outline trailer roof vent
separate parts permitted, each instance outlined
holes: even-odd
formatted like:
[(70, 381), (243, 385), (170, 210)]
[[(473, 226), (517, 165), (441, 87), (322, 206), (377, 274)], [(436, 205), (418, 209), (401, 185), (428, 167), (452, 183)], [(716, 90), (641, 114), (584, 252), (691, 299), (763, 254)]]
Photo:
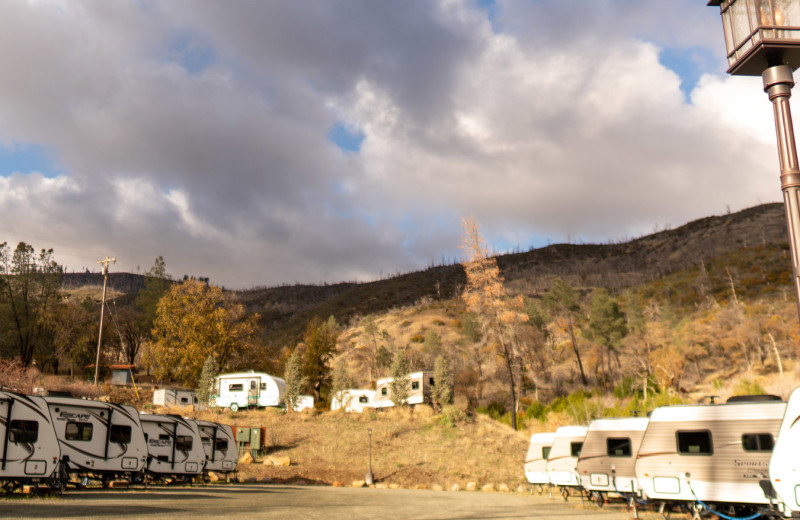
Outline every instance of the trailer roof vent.
[(782, 401), (782, 398), (780, 396), (772, 395), (764, 394), (766, 395), (746, 395), (732, 396), (725, 402), (729, 403), (746, 402), (765, 402)]

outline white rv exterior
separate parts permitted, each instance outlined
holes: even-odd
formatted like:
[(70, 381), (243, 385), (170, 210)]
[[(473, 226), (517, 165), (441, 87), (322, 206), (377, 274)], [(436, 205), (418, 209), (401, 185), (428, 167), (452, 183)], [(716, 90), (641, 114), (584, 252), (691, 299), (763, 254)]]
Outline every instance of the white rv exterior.
[(529, 447), (524, 464), (525, 476), (529, 483), (540, 486), (549, 483), (547, 471), (547, 460), (555, 439), (555, 432), (548, 432), (546, 433), (536, 433), (531, 435)]
[(167, 407), (172, 406), (195, 406), (199, 403), (195, 392), (191, 390), (171, 389), (162, 388), (154, 391), (153, 396), (153, 404), (155, 405)]
[[(431, 404), (431, 389), (435, 383), (432, 371), (419, 371), (409, 374), (409, 396), (406, 402), (407, 405)], [(376, 381), (376, 393), (373, 408), (385, 408), (394, 406), (389, 385), (393, 380), (393, 378), (383, 378)]]
[(780, 501), (779, 508), (786, 517), (791, 517), (793, 512), (797, 516), (800, 511), (800, 457), (798, 457), (798, 446), (800, 446), (800, 388), (793, 391), (789, 399), (769, 465), (769, 475), (772, 486)]
[(238, 460), (238, 452), (233, 431), (231, 426), (205, 421), (196, 420), (196, 422), (201, 439), (205, 454), (205, 464), (204, 471), (211, 471), (224, 473), (235, 471)]
[(61, 451), (62, 471), (90, 476), (99, 476), (104, 478), (116, 476), (125, 476), (131, 478), (145, 469), (147, 458), (147, 448), (139, 420), (138, 412), (131, 406), (67, 397), (44, 397)]
[(741, 402), (716, 405), (684, 405), (661, 407), (653, 411), (636, 460), (635, 471), (638, 482), (647, 497), (655, 500), (694, 502), (700, 500), (707, 503), (748, 505), (770, 503), (759, 482), (767, 480), (772, 447), (786, 409), (786, 402), (773, 401), (769, 402)]
[(214, 405), (218, 407), (229, 408), (234, 412), (241, 408), (279, 406), (283, 404), (285, 389), (285, 383), (283, 379), (264, 373), (250, 371), (238, 373), (224, 374), (215, 378), (215, 395)]
[(300, 412), (306, 409), (314, 409), (314, 397), (309, 395), (299, 395), (293, 407), (293, 411)]
[(344, 412), (356, 412), (361, 413), (366, 409), (372, 408), (375, 400), (376, 391), (369, 389), (347, 389), (342, 391), (337, 395), (332, 398), (331, 405), (331, 410), (336, 410), (344, 407)]
[(170, 475), (185, 476), (199, 475), (203, 470), (206, 462), (206, 455), (198, 426), (195, 421), (172, 415), (141, 414), (139, 418), (147, 441), (148, 456), (147, 463), (147, 471), (157, 477)]
[(54, 475), (61, 457), (61, 451), (47, 406), (44, 398), (0, 391), (0, 451), (0, 481), (11, 481), (21, 483), (42, 482)]
[(577, 465), (577, 469), (583, 489), (602, 493), (639, 494), (635, 471), (635, 461), (649, 421), (647, 418), (605, 418), (592, 421), (589, 426)]
[(549, 481), (551, 485), (562, 487), (579, 487), (581, 483), (576, 469), (578, 460), (588, 428), (584, 426), (564, 426), (556, 429), (553, 445), (550, 451), (546, 465)]

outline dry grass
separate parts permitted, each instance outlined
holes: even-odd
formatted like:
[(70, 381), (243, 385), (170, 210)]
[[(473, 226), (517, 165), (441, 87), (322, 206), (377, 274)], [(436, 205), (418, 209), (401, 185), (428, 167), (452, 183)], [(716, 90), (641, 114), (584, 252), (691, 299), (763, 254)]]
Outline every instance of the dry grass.
[(271, 409), (235, 413), (214, 410), (194, 413), (197, 418), (241, 426), (266, 426), (267, 456), (289, 456), (292, 462), (291, 467), (267, 467), (257, 463), (238, 468), (244, 475), (291, 481), (297, 479), (329, 485), (337, 481), (346, 484), (363, 479), (368, 469), (370, 428), (372, 432), (372, 465), (376, 482), (394, 483), (406, 487), (430, 487), (437, 484), (446, 487), (458, 482), (463, 487), (467, 482), (507, 484), (513, 488), (524, 482), (523, 464), (527, 446), (527, 436), (483, 416), (469, 417), (462, 413), (454, 413), (453, 427), (428, 408), (420, 407), (413, 410), (407, 409), (351, 414), (340, 412), (307, 412), (287, 414)]

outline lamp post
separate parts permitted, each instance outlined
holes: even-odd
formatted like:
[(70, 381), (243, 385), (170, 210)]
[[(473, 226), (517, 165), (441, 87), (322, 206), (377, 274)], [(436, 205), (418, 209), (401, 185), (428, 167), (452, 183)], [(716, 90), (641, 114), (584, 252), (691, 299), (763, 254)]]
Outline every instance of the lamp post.
[(368, 428), (369, 442), (369, 468), (365, 478), (366, 485), (369, 486), (373, 485), (374, 479), (373, 481), (372, 462), (371, 452), (372, 440), (372, 428)]
[(800, 0), (710, 0), (707, 5), (720, 8), (722, 18), (730, 75), (762, 76), (764, 89), (773, 105), (779, 155), (781, 187), (784, 196), (796, 301), (800, 316), (800, 173), (789, 100), (794, 83), (793, 72), (800, 64)]

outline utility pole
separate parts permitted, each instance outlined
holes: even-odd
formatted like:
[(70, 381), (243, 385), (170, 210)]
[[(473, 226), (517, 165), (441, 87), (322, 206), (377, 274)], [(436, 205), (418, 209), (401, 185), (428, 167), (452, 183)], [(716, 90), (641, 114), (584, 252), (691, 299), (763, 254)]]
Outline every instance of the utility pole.
[(109, 263), (115, 263), (117, 258), (109, 258), (108, 256), (103, 260), (98, 260), (97, 264), (103, 264), (103, 269), (104, 283), (103, 288), (99, 332), (95, 366), (94, 385), (97, 386), (98, 382), (100, 352), (102, 341), (103, 324), (105, 303), (106, 297), (107, 283)]

